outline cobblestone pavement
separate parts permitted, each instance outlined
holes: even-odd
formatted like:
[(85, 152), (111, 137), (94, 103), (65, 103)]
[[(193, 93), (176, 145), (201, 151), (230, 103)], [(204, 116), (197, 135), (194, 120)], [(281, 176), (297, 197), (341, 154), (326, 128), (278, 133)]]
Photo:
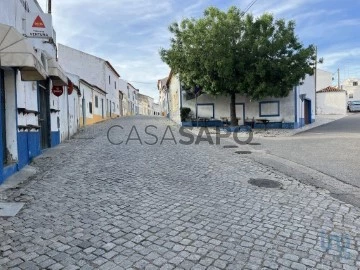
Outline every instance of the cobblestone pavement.
[[(168, 141), (159, 145), (166, 126), (170, 124), (174, 133), (178, 138), (178, 128), (165, 119), (157, 118), (134, 117), (120, 119), (97, 125), (80, 134), (73, 140), (47, 152), (33, 163), (41, 172), (17, 189), (8, 190), (3, 196), (10, 202), (18, 201), (25, 202), (25, 207), (13, 218), (0, 218), (0, 269), (232, 269), (360, 269), (359, 247), (360, 210), (331, 197), (326, 191), (307, 186), (235, 153), (235, 149), (225, 149), (221, 146), (210, 146), (206, 143), (187, 146)], [(136, 125), (144, 145), (136, 141), (116, 146), (109, 143), (106, 136), (107, 128), (117, 123), (125, 127), (121, 134), (130, 134), (132, 124)], [(284, 184), (282, 189), (258, 188), (247, 183), (250, 178), (264, 178), (276, 180)], [(144, 133), (146, 124), (156, 125), (158, 129), (148, 129), (160, 137), (157, 145), (146, 145), (143, 141), (154, 142), (155, 138)]]

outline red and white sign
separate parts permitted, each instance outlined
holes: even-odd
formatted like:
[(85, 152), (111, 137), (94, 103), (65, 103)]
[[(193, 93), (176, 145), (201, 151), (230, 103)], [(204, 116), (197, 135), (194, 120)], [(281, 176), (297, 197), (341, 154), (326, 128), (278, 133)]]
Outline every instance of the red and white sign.
[(40, 16), (37, 16), (32, 26), (34, 28), (46, 28), (46, 27), (43, 21)]
[(52, 92), (55, 96), (60, 97), (64, 92), (63, 87), (61, 86), (53, 86), (52, 91)]
[(41, 13), (26, 13), (26, 36), (32, 38), (41, 38), (48, 39), (53, 37), (53, 33), (52, 20), (51, 14)]
[(68, 95), (71, 95), (73, 91), (74, 85), (73, 84), (69, 79), (67, 88), (68, 90)]

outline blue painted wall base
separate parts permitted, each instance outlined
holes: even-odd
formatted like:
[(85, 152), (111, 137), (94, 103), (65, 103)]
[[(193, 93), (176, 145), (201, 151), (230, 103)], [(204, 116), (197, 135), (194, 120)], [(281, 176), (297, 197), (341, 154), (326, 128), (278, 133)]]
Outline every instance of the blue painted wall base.
[(40, 133), (38, 132), (19, 132), (18, 135), (18, 165), (19, 169), (20, 169), (24, 167), (30, 162), (31, 162), (33, 158), (41, 154), (40, 139)]
[[(288, 122), (290, 123), (276, 122), (271, 122), (273, 123), (268, 123), (266, 127), (268, 129), (293, 129), (298, 128), (300, 127), (299, 123), (294, 123)], [(206, 121), (206, 126), (209, 127), (224, 127), (222, 121), (218, 120), (212, 120), (207, 122)], [(184, 127), (197, 127), (197, 122), (195, 121), (185, 121), (180, 124)], [(264, 129), (266, 125), (259, 123), (255, 123), (254, 126), (255, 129)], [(198, 127), (203, 127), (205, 126), (205, 122), (201, 121), (198, 123)]]
[(51, 147), (54, 147), (60, 144), (60, 131), (55, 131), (57, 132), (51, 132)]

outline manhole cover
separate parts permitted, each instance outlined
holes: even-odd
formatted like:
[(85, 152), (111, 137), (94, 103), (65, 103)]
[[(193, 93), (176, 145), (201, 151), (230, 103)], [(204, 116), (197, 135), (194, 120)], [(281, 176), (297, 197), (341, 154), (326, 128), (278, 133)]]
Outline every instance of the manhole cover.
[(225, 149), (239, 148), (237, 147), (239, 146), (234, 145), (226, 145), (222, 147)]
[(24, 205), (24, 203), (0, 203), (0, 217), (13, 217), (21, 210)]
[(261, 143), (249, 143), (249, 145), (256, 146), (261, 145)]
[(239, 151), (235, 152), (237, 154), (241, 154), (245, 155), (253, 153), (250, 151)]
[(273, 180), (265, 179), (251, 179), (247, 182), (250, 184), (258, 187), (269, 188), (281, 188), (282, 186), (283, 185), (279, 182)]

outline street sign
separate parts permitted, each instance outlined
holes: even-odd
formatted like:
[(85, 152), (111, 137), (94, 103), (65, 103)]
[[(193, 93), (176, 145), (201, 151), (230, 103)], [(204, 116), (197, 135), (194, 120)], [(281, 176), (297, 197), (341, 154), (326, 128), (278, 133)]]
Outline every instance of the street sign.
[(69, 80), (68, 83), (68, 87), (67, 85), (68, 91), (68, 95), (71, 95), (73, 91), (74, 87), (73, 83), (71, 83), (73, 82)]
[(64, 91), (62, 86), (53, 86), (52, 91), (52, 92), (55, 96), (60, 97), (63, 93)]
[(40, 38), (49, 39), (53, 37), (53, 33), (52, 20), (51, 14), (41, 13), (27, 13), (26, 16), (26, 31), (25, 35), (28, 37), (33, 38)]

